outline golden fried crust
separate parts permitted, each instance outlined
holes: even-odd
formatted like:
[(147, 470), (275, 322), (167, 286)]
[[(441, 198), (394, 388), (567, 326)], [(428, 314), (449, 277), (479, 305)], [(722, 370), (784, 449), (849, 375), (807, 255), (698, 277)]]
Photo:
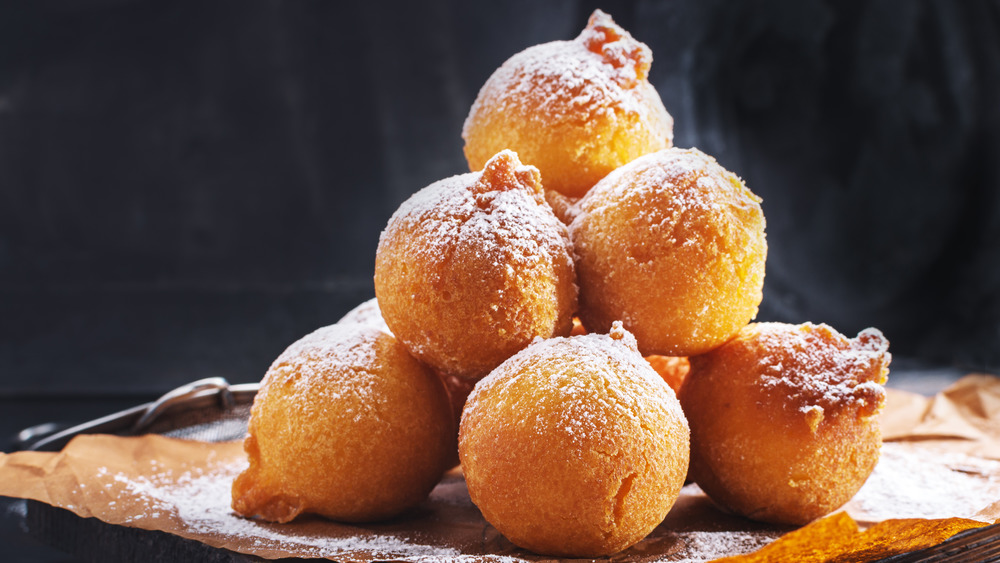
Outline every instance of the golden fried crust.
[(688, 357), (678, 357), (668, 356), (652, 355), (644, 357), (650, 365), (672, 389), (676, 393), (678, 393), (682, 384), (690, 369), (690, 363)]
[(570, 228), (577, 259), (581, 320), (591, 331), (606, 331), (615, 320), (623, 320), (625, 328), (634, 334), (644, 355), (690, 356), (704, 353), (724, 343), (756, 315), (762, 294), (767, 249), (764, 218), (759, 199), (735, 175), (718, 165), (713, 158), (697, 150), (668, 149), (640, 158), (610, 173), (579, 201), (579, 211)]
[[(455, 423), (446, 468), (452, 468), (459, 464), (457, 449), (457, 439), (458, 425), (465, 402), (476, 381), (454, 376), (445, 375), (435, 371), (436, 375), (440, 377), (447, 391)], [(377, 300), (373, 298), (360, 304), (343, 316), (336, 324), (341, 325), (360, 325), (369, 326), (387, 333), (392, 334), (382, 316)]]
[(485, 83), (471, 109), (463, 128), (464, 150), (471, 170), (478, 170), (498, 151), (509, 148), (519, 153), (524, 160), (538, 167), (547, 188), (572, 197), (579, 197), (609, 172), (639, 156), (671, 146), (673, 121), (647, 77), (652, 58), (650, 49), (613, 22), (607, 14), (597, 10), (579, 37), (571, 41), (557, 41), (531, 47), (511, 57)]
[(250, 466), (233, 482), (232, 507), (239, 515), (286, 523), (302, 513), (316, 513), (338, 521), (361, 522), (387, 518), (421, 502), (440, 479), (453, 438), (454, 424), (445, 388), (438, 377), (415, 360), (393, 336), (371, 327), (335, 325), (318, 330), (293, 344), (271, 366), (254, 401), (245, 446)]
[(539, 553), (569, 557), (594, 557), (618, 552), (641, 540), (660, 523), (680, 493), (688, 465), (689, 431), (675, 396), (637, 352), (633, 338), (619, 326), (609, 335), (589, 335), (538, 341), (508, 360), (477, 384), (466, 405), (460, 428), (459, 451), (471, 498), (489, 522), (515, 544)]
[(372, 327), (391, 334), (391, 331), (385, 323), (378, 305), (377, 299), (372, 298), (361, 303), (351, 310), (338, 320), (336, 324), (341, 325), (360, 325)]
[(839, 508), (859, 490), (878, 461), (881, 439), (877, 414), (884, 402), (884, 388), (890, 357), (884, 337), (876, 329), (867, 329), (851, 340), (825, 325), (764, 323), (747, 325), (732, 341), (705, 355), (691, 358), (691, 370), (680, 391), (680, 399), (692, 429), (691, 476), (717, 504), (755, 520), (789, 524), (803, 524)]
[(547, 188), (544, 192), (545, 199), (552, 209), (557, 218), (566, 225), (571, 224), (577, 213), (577, 209), (576, 205), (580, 199), (567, 196)]
[(534, 339), (569, 334), (577, 301), (575, 270), (567, 231), (544, 200), (537, 168), (522, 165), (515, 152), (501, 150), (481, 172), (460, 175), (434, 183), (407, 200), (391, 218), (380, 239), (376, 255), (375, 290), (382, 315), (391, 330), (417, 358), (445, 374), (477, 380)]

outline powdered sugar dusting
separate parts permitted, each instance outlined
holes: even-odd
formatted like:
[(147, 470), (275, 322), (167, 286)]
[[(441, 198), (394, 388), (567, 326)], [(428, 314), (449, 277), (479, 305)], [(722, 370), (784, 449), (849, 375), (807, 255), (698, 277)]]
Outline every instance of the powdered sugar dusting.
[[(347, 324), (336, 324), (321, 328), (303, 337), (289, 346), (271, 365), (258, 393), (256, 402), (264, 402), (270, 388), (280, 386), (279, 382), (290, 387), (293, 393), (300, 393), (304, 397), (324, 392), (331, 401), (340, 398), (340, 392), (349, 392), (370, 398), (373, 403), (379, 399), (370, 392), (377, 382), (374, 373), (377, 343), (380, 338), (392, 339), (391, 335), (370, 326)], [(317, 378), (345, 377), (350, 373), (350, 385), (316, 385)], [(303, 401), (303, 405), (315, 401)]]
[[(562, 405), (558, 430), (568, 437), (570, 443), (584, 443), (593, 435), (613, 427), (610, 412), (616, 420), (637, 420), (637, 426), (645, 426), (646, 422), (636, 417), (661, 413), (673, 420), (686, 420), (672, 391), (638, 352), (636, 339), (616, 321), (609, 335), (592, 334), (537, 340), (530, 346), (510, 358), (476, 385), (466, 403), (462, 418), (474, 417), (480, 408), (480, 397), (489, 392), (494, 401), (505, 401), (510, 389), (518, 384), (522, 373), (534, 373), (532, 366), (540, 362), (548, 363), (549, 378), (541, 383), (540, 393), (557, 396)], [(562, 362), (573, 364), (571, 369), (563, 369)], [(629, 383), (621, 381), (624, 375)]]
[[(511, 266), (518, 270), (530, 270), (539, 265), (569, 258), (569, 244), (565, 226), (558, 221), (544, 199), (535, 168), (521, 166), (514, 152), (505, 151), (493, 158), (482, 173), (469, 173), (441, 180), (419, 191), (402, 204), (390, 220), (382, 239), (391, 238), (390, 232), (400, 230), (410, 233), (424, 245), (414, 250), (420, 254), (422, 263), (433, 264), (450, 256), (453, 251), (467, 251), (490, 257), (497, 268)], [(506, 163), (505, 173), (497, 170), (499, 163)]]
[(336, 324), (345, 325), (360, 325), (375, 328), (389, 334), (392, 334), (383, 318), (376, 297), (363, 302), (344, 315)]
[(443, 563), (499, 563), (526, 563), (536, 559), (525, 559), (521, 557), (506, 555), (488, 554), (486, 555), (461, 555), (454, 557), (434, 558), (435, 561), (439, 561)]
[(187, 471), (181, 475), (155, 474), (148, 477), (137, 477), (118, 474), (113, 476), (114, 481), (122, 486), (129, 495), (146, 500), (147, 510), (125, 523), (136, 524), (138, 520), (171, 516), (180, 521), (188, 533), (196, 535), (219, 535), (238, 540), (251, 549), (280, 549), (296, 553), (303, 557), (323, 558), (350, 555), (368, 558), (395, 558), (404, 556), (416, 560), (426, 557), (449, 557), (459, 555), (455, 549), (413, 543), (401, 538), (371, 533), (347, 537), (311, 536), (293, 533), (285, 526), (255, 521), (237, 516), (230, 507), (232, 479), (247, 466), (244, 460)]
[(503, 358), (492, 358), (499, 353), (506, 357), (505, 347), (521, 348), (535, 335), (549, 336), (567, 321), (576, 304), (575, 270), (567, 228), (558, 220), (544, 199), (537, 168), (522, 165), (514, 152), (506, 150), (495, 155), (481, 172), (459, 175), (433, 183), (410, 197), (394, 214), (380, 237), (376, 271), (376, 289), (386, 322), (412, 353), (445, 373), (469, 375), (471, 357), (457, 357), (451, 353), (470, 333), (456, 330), (430, 331), (410, 322), (415, 314), (438, 315), (445, 308), (463, 307), (466, 313), (464, 320), (478, 336), (494, 338), (484, 355), (490, 365), (476, 366), (484, 374)]
[[(644, 84), (652, 59), (650, 49), (612, 21), (609, 15), (597, 11), (579, 37), (571, 41), (555, 41), (533, 46), (516, 54), (501, 65), (484, 85), (473, 105), (463, 130), (463, 138), (467, 139), (473, 117), (481, 112), (481, 107), (490, 107), (495, 113), (511, 111), (530, 117), (539, 127), (549, 127), (561, 123), (580, 123), (599, 118), (615, 121), (620, 112), (635, 117), (641, 124), (672, 123), (661, 103), (657, 109), (643, 101), (651, 92), (639, 86)], [(514, 108), (532, 108), (532, 111), (521, 111)]]
[(1000, 462), (953, 453), (936, 452), (906, 444), (886, 443), (882, 448), (880, 459), (873, 473), (847, 507), (848, 513), (857, 520), (864, 522), (875, 522), (891, 518), (943, 518), (958, 517), (993, 521), (989, 518), (978, 518), (977, 513), (1000, 499)]
[(515, 272), (531, 271), (548, 263), (570, 260), (568, 234), (564, 225), (555, 217), (544, 198), (536, 168), (521, 165), (514, 152), (507, 150), (495, 156), (483, 171), (455, 176), (434, 183), (418, 192), (405, 201), (393, 215), (382, 235), (383, 240), (392, 239), (395, 231), (407, 232), (413, 240), (419, 240), (422, 246), (412, 248), (423, 264), (434, 264), (450, 258), (454, 252), (470, 252), (492, 259), (493, 266), (500, 268), (512, 267)]
[[(110, 473), (104, 467), (98, 471), (109, 487), (115, 487), (133, 503), (145, 504), (145, 509), (123, 523), (147, 529), (157, 529), (156, 520), (169, 519), (177, 523), (180, 535), (231, 548), (237, 544), (243, 552), (285, 554), (305, 558), (329, 558), (337, 560), (361, 560), (386, 559), (415, 562), (473, 562), (516, 563), (548, 559), (515, 548), (508, 543), (497, 553), (466, 553), (461, 549), (443, 546), (441, 541), (429, 542), (413, 537), (402, 537), (383, 532), (369, 532), (360, 527), (338, 527), (337, 535), (329, 533), (306, 533), (292, 525), (274, 524), (241, 517), (232, 512), (229, 503), (232, 478), (246, 467), (246, 461), (227, 459), (177, 473), (165, 470), (140, 476)], [(773, 540), (780, 533), (773, 531), (718, 531), (700, 530), (674, 531), (659, 529), (634, 548), (634, 557), (643, 561), (682, 561), (692, 563), (709, 561), (720, 557), (750, 552)], [(460, 474), (449, 474), (430, 496), (429, 502), (472, 507), (465, 484)], [(654, 556), (662, 546), (668, 546), (663, 559)], [(478, 521), (465, 524), (478, 526)]]
[[(395, 531), (369, 530), (362, 526), (333, 526), (313, 527), (270, 523), (239, 517), (230, 508), (230, 487), (235, 476), (247, 466), (243, 458), (211, 457), (204, 463), (180, 466), (152, 462), (141, 475), (98, 468), (96, 486), (108, 490), (108, 511), (125, 511), (132, 516), (115, 522), (147, 529), (165, 529), (162, 522), (169, 519), (173, 533), (215, 545), (248, 552), (351, 561), (382, 559), (409, 561), (493, 562), (509, 563), (549, 559), (517, 549), (505, 540), (493, 541), (467, 531), (486, 525), (474, 510), (461, 474), (449, 473), (429, 497), (427, 510), (444, 515), (440, 526), (459, 526), (465, 539), (452, 544), (441, 535), (432, 540), (402, 524)], [(863, 525), (891, 518), (940, 518), (959, 517), (990, 521), (989, 516), (976, 515), (1000, 497), (1000, 462), (951, 453), (941, 453), (908, 443), (886, 443), (874, 474), (844, 510)], [(782, 535), (782, 528), (732, 529), (681, 525), (675, 530), (669, 524), (658, 527), (644, 540), (618, 557), (631, 560), (701, 562), (755, 551)], [(704, 494), (694, 484), (686, 486), (681, 496), (700, 497)], [(686, 517), (675, 517), (673, 521), (687, 523)], [(327, 522), (316, 517), (314, 524)]]
[(717, 532), (701, 531), (694, 531), (685, 533), (678, 538), (682, 547), (668, 559), (659, 559), (664, 562), (701, 563), (710, 561), (720, 558), (750, 553), (763, 547), (774, 540), (774, 535), (758, 532), (748, 532), (726, 531)]
[[(708, 230), (697, 226), (711, 219), (714, 224), (730, 222), (734, 231), (739, 229), (745, 214), (762, 215), (759, 206), (761, 199), (748, 189), (737, 176), (721, 167), (714, 158), (696, 149), (667, 148), (638, 158), (608, 174), (580, 202), (571, 230), (582, 228), (591, 215), (605, 212), (609, 207), (626, 206), (632, 223), (662, 230), (666, 242), (675, 245), (705, 245), (726, 242), (722, 240), (702, 240), (692, 235)], [(737, 246), (725, 250), (739, 255), (744, 252), (740, 237), (731, 237)]]
[(760, 352), (761, 381), (764, 388), (783, 398), (782, 402), (792, 405), (804, 413), (817, 415), (841, 413), (848, 409), (862, 416), (874, 415), (884, 403), (885, 395), (883, 386), (891, 357), (888, 351), (888, 342), (877, 329), (870, 328), (863, 331), (854, 339), (847, 339), (825, 324), (786, 325), (778, 323), (761, 323), (755, 326), (755, 336)]
[(614, 77), (626, 87), (630, 87), (647, 76), (652, 60), (652, 52), (646, 45), (636, 40), (625, 30), (616, 24), (608, 14), (597, 9), (591, 16), (587, 26), (578, 38), (590, 51), (602, 55), (605, 61), (618, 70)]

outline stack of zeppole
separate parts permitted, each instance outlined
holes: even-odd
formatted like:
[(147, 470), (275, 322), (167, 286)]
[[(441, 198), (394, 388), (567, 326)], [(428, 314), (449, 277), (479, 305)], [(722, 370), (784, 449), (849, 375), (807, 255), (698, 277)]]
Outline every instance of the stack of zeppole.
[(461, 460), (471, 497), (490, 523), (520, 547), (563, 558), (610, 555), (634, 545), (664, 520), (687, 476), (693, 477), (717, 504), (750, 518), (783, 523), (804, 523), (839, 507), (861, 486), (879, 458), (878, 418), (890, 355), (884, 337), (872, 328), (850, 340), (825, 325), (752, 324), (762, 299), (767, 245), (761, 200), (735, 175), (702, 151), (673, 147), (672, 120), (648, 78), (653, 56), (648, 48), (598, 10), (577, 39), (541, 44), (514, 55), (486, 80), (461, 131), (470, 172), (442, 179), (419, 190), (390, 217), (375, 252), (375, 299), (293, 345), (271, 365), (255, 401), (245, 445), (251, 465), (233, 484), (233, 508), (242, 515), (283, 522), (308, 512), (351, 523), (393, 517), (423, 500), (445, 470)]

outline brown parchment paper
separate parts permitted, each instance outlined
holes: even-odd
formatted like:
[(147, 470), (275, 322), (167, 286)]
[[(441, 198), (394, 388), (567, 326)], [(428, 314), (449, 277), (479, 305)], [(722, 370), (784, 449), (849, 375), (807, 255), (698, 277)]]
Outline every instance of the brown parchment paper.
[(1000, 377), (982, 374), (973, 374), (964, 377), (932, 398), (890, 389), (887, 404), (882, 414), (883, 440), (915, 443), (929, 449), (952, 452), (957, 452), (1000, 461)]
[[(271, 559), (287, 557), (324, 558), (347, 562), (372, 560), (531, 561), (551, 560), (516, 548), (485, 522), (469, 498), (460, 471), (449, 472), (423, 505), (392, 521), (370, 525), (345, 525), (310, 516), (287, 524), (270, 524), (239, 518), (229, 510), (231, 480), (247, 465), (241, 444), (191, 442), (154, 435), (127, 438), (103, 435), (78, 436), (59, 453), (21, 452), (0, 455), (0, 496), (33, 499), (112, 524), (167, 532), (213, 546)], [(831, 522), (850, 520), (856, 532), (893, 519), (908, 518), (943, 532), (992, 523), (1000, 517), (1000, 378), (971, 374), (932, 398), (890, 389), (882, 421), (885, 441), (879, 467), (856, 497)], [(695, 485), (687, 485), (665, 521), (642, 542), (613, 557), (611, 561), (707, 561), (784, 545), (773, 540), (789, 533), (786, 543), (794, 546), (793, 528), (757, 523), (719, 511)], [(833, 524), (822, 522), (794, 533), (822, 533)], [(922, 537), (939, 541), (923, 528), (910, 526)], [(848, 538), (843, 544), (857, 546), (860, 540)]]

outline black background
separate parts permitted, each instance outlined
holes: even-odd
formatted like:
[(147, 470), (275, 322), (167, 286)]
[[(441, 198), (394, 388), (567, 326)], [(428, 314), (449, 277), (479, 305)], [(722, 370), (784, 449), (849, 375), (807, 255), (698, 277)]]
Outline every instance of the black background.
[[(466, 171), (460, 135), (463, 120), (481, 84), (506, 58), (529, 45), (576, 36), (597, 3), (576, 1), (467, 3), (454, 0), (422, 3), (65, 1), (5, 3), (0, 23), (0, 395), (11, 397), (155, 393), (201, 377), (221, 375), (235, 382), (257, 381), (284, 346), (373, 295), (372, 273), (378, 234), (399, 202), (434, 180)], [(970, 370), (998, 370), (1000, 354), (1000, 2), (916, 1), (836, 2), (774, 0), (742, 3), (642, 1), (599, 4), (655, 53), (650, 78), (676, 121), (676, 145), (699, 147), (742, 176), (764, 202), (770, 250), (761, 320), (827, 322), (848, 334), (870, 325), (883, 329), (897, 358)]]
[[(254, 383), (285, 346), (373, 295), (372, 271), (379, 232), (398, 203), (432, 181), (466, 171), (459, 132), (480, 85), (506, 58), (530, 45), (577, 36), (593, 8), (602, 7), (654, 51), (651, 79), (675, 119), (676, 145), (697, 146), (737, 173), (763, 198), (770, 246), (761, 320), (826, 322), (850, 335), (867, 326), (879, 326), (891, 341), (897, 383), (930, 369), (953, 376), (968, 371), (1000, 372), (1000, 4), (997, 0), (759, 1), (587, 1), (403, 2), (38, 0), (0, 3), (0, 433), (49, 420), (81, 421), (150, 399), (177, 385), (210, 375)], [(23, 543), (16, 513), (0, 517), (7, 555), (32, 561), (59, 556)]]

